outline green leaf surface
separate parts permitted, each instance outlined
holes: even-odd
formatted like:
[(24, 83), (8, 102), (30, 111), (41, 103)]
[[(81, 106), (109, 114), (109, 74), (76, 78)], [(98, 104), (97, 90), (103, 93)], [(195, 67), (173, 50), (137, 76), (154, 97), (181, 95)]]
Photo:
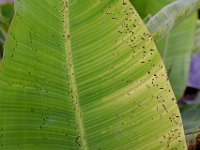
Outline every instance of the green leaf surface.
[(188, 82), (189, 78), (189, 71), (192, 52), (194, 46), (195, 40), (195, 31), (197, 17), (196, 14), (194, 14), (186, 19), (175, 28), (169, 34), (166, 38), (162, 40), (157, 42), (157, 46), (164, 60), (165, 65), (168, 72), (169, 79), (174, 91), (176, 95), (176, 98), (179, 99), (182, 97)]
[(154, 16), (159, 10), (160, 12), (160, 9), (169, 4), (175, 1), (173, 0), (161, 0), (163, 1), (159, 0), (130, 0), (130, 1), (133, 5), (141, 17), (143, 19), (147, 17), (148, 16)]
[[(188, 107), (184, 112), (183, 110), (182, 116), (184, 123), (184, 127), (186, 131), (189, 130), (187, 131), (194, 129), (199, 129), (200, 127), (200, 121), (199, 117), (200, 111), (200, 106), (198, 105), (191, 105), (193, 106), (188, 106)], [(200, 134), (200, 131), (199, 132)]]
[(3, 29), (3, 32), (7, 33), (8, 29), (10, 25), (10, 23), (14, 14), (14, 8), (13, 4), (9, 3), (5, 3), (7, 4), (0, 5), (0, 21), (1, 33)]
[(3, 57), (3, 53), (4, 43), (7, 35), (8, 29), (10, 25), (10, 23), (14, 14), (14, 9), (13, 4), (9, 3), (5, 3), (7, 4), (0, 5), (0, 62), (2, 57)]
[[(184, 126), (186, 138), (188, 142), (192, 141), (194, 142), (198, 134), (199, 136), (200, 132), (200, 121), (199, 117), (200, 111), (200, 105), (198, 104), (194, 105), (188, 105), (182, 113), (182, 117), (184, 122)], [(198, 102), (200, 102), (200, 100), (198, 97)]]
[(150, 32), (152, 34), (155, 41), (158, 40), (162, 39), (164, 37), (168, 36), (170, 31), (178, 24), (186, 18), (197, 10), (199, 2), (199, 0), (189, 0), (191, 1), (185, 0), (178, 0), (166, 6), (162, 9), (155, 15), (150, 19), (146, 25)]
[[(194, 49), (193, 47), (195, 40), (196, 15), (197, 14), (193, 14), (187, 18), (182, 14), (186, 13), (186, 16), (198, 6), (199, 1), (195, 0), (190, 1), (182, 0), (175, 1), (171, 0), (163, 1), (156, 0), (152, 1), (146, 1), (148, 4), (146, 10), (148, 10), (145, 15), (144, 18), (150, 14), (155, 15), (152, 20), (150, 19), (151, 25), (149, 25), (149, 28), (153, 27), (153, 29), (148, 29), (154, 33), (151, 34), (158, 34), (153, 38), (157, 39), (156, 44), (161, 55), (164, 61), (168, 74), (170, 82), (175, 93), (177, 99), (181, 98), (183, 94), (188, 81), (189, 73), (189, 68), (191, 57), (192, 50)], [(137, 11), (142, 11), (139, 5), (132, 0), (132, 4), (138, 8)], [(174, 12), (168, 12), (165, 10), (177, 10)], [(156, 22), (155, 26), (153, 22), (157, 19), (157, 24)], [(171, 18), (171, 20), (164, 19), (162, 18)], [(178, 8), (174, 9), (175, 5)], [(181, 21), (183, 17), (185, 20)], [(155, 30), (161, 31), (160, 33)], [(164, 34), (164, 40), (162, 38)], [(163, 24), (163, 26), (158, 24)], [(160, 17), (160, 21), (158, 21), (159, 19)], [(158, 14), (155, 13), (158, 12)], [(174, 27), (174, 29), (171, 28)], [(177, 18), (178, 15), (178, 20)]]
[(160, 149), (186, 149), (186, 144), (179, 112), (176, 101), (169, 83), (163, 63), (150, 35), (136, 11), (127, 0), (106, 0), (102, 1), (92, 0), (42, 0), (19, 0), (17, 4), (17, 10), (10, 29), (6, 44), (4, 57), (0, 71), (0, 149), (5, 150), (64, 150), (69, 149), (96, 150), (147, 149), (151, 150)]
[(2, 15), (6, 17), (7, 18), (12, 18), (13, 16), (14, 11), (14, 7), (13, 4), (8, 2), (9, 3), (6, 3), (2, 5), (1, 4), (1, 9), (0, 7)]
[(200, 20), (198, 20), (197, 23), (195, 33), (195, 43), (193, 51), (193, 56), (197, 54), (199, 51), (200, 53), (200, 41), (199, 43), (200, 39)]

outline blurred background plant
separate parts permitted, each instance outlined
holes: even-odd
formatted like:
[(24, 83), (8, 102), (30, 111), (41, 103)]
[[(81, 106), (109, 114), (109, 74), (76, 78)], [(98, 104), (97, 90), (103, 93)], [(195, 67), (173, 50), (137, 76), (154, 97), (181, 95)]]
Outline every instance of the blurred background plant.
[[(177, 99), (181, 112), (189, 149), (195, 149), (195, 142), (199, 140), (200, 126), (200, 58), (200, 21), (199, 0), (130, 0), (133, 5), (136, 9), (148, 28), (151, 33), (165, 64), (167, 70), (168, 76)], [(7, 34), (14, 12), (14, 8), (13, 4), (14, 0), (0, 0), (0, 58), (4, 57), (3, 56), (3, 47)]]
[(13, 0), (0, 0), (0, 58), (2, 58), (3, 54), (3, 48), (4, 44), (7, 34), (12, 18), (14, 14), (14, 11)]

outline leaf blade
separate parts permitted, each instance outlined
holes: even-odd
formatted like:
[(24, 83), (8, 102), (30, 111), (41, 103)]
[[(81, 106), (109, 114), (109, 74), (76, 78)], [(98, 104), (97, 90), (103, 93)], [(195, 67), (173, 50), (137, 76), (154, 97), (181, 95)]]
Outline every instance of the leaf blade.
[[(71, 48), (73, 61), (74, 79), (70, 79), (69, 73), (73, 73), (68, 66), (71, 62), (69, 54), (66, 55), (66, 49), (69, 52), (69, 42), (66, 47), (66, 34), (63, 38), (66, 28), (63, 28), (63, 17), (59, 10), (62, 10), (66, 6), (60, 5), (60, 1), (27, 1), (23, 0), (18, 4), (17, 13), (13, 22), (16, 28), (12, 27), (6, 46), (6, 51), (0, 75), (0, 97), (1, 105), (0, 114), (4, 114), (1, 123), (3, 127), (4, 139), (2, 140), (5, 148), (10, 149), (16, 148), (20, 145), (21, 149), (98, 149), (144, 149), (148, 147), (150, 149), (172, 147), (177, 147), (184, 149), (185, 141), (180, 118), (176, 117), (176, 122), (170, 122), (169, 118), (175, 114), (179, 116), (179, 112), (177, 108), (175, 99), (168, 81), (162, 61), (148, 32), (138, 15), (128, 1), (104, 1), (100, 2), (92, 1), (69, 1), (69, 25)], [(179, 138), (175, 136), (173, 141), (163, 139), (163, 135), (171, 134), (171, 129), (176, 133), (173, 135), (182, 134)], [(81, 109), (80, 112), (83, 123), (81, 126), (76, 115), (76, 106), (79, 103)], [(87, 140), (87, 147), (80, 141), (80, 125), (84, 130), (84, 139)], [(70, 86), (75, 79), (76, 82), (78, 99), (72, 96), (76, 96)], [(130, 39), (136, 37), (136, 41), (132, 43)], [(137, 25), (128, 27), (122, 25), (125, 24), (130, 25)], [(74, 105), (74, 99), (79, 101)], [(130, 16), (131, 21), (125, 19)], [(138, 47), (132, 47), (137, 43)], [(152, 134), (147, 132), (152, 130)], [(13, 47), (15, 50), (13, 54)]]

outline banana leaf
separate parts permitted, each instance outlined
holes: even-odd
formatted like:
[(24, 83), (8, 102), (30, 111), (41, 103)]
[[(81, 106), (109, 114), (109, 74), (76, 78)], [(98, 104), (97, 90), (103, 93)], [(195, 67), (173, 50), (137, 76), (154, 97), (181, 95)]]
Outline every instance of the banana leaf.
[(12, 22), (7, 40), (2, 64), (0, 70), (0, 149), (5, 150), (68, 150), (72, 149), (93, 150), (101, 149), (112, 150), (136, 150), (147, 149), (151, 150), (160, 149), (186, 149), (186, 143), (179, 111), (161, 58), (149, 33), (138, 14), (128, 0), (105, 0), (101, 1), (87, 0), (21, 0), (16, 2), (16, 13)]

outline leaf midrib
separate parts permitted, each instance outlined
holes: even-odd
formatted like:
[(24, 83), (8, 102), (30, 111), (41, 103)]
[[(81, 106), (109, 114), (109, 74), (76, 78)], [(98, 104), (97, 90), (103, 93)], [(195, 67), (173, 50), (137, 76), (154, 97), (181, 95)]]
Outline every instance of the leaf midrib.
[(74, 74), (74, 69), (73, 62), (71, 45), (70, 36), (70, 32), (69, 15), (69, 0), (63, 0), (63, 13), (64, 21), (63, 19), (64, 31), (65, 45), (66, 59), (68, 74), (68, 78), (70, 86), (71, 96), (76, 118), (79, 134), (79, 135), (76, 139), (77, 144), (79, 142), (80, 142), (80, 146), (83, 150), (87, 150), (88, 148), (87, 143), (85, 139), (85, 134), (84, 130), (83, 123), (80, 106), (79, 102), (79, 98), (78, 93), (76, 82)]

